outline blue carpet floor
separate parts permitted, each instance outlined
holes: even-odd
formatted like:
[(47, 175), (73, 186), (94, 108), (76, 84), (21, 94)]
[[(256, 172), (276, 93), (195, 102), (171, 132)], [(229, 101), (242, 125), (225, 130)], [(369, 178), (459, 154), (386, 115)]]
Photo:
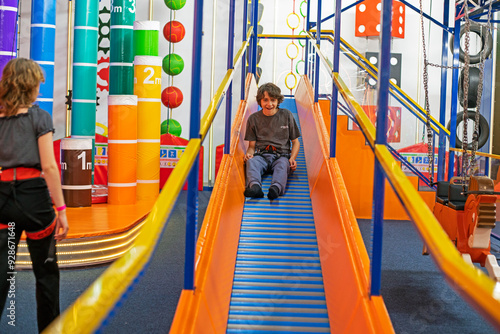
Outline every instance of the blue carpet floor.
[[(382, 277), (382, 293), (396, 332), (403, 334), (435, 333), (444, 334), (486, 334), (495, 333), (491, 326), (464, 302), (444, 280), (430, 256), (421, 256), (422, 243), (411, 222), (387, 221), (384, 226), (383, 266)], [(167, 333), (170, 327), (183, 284), (184, 248), (184, 233), (186, 213), (186, 192), (182, 192), (177, 204), (147, 271), (133, 290), (126, 301), (116, 312), (104, 329), (102, 333)], [(34, 285), (34, 278), (31, 271), (18, 272), (16, 286), (16, 327), (9, 326), (4, 313), (0, 321), (0, 333), (36, 333), (36, 311)], [(65, 310), (108, 266), (99, 266), (85, 269), (65, 270), (61, 271), (61, 308)], [(359, 224), (368, 250), (371, 226), (369, 220), (360, 220)], [(202, 191), (199, 197), (199, 213), (202, 218), (210, 195), (210, 191)], [(496, 227), (498, 235), (500, 228)]]

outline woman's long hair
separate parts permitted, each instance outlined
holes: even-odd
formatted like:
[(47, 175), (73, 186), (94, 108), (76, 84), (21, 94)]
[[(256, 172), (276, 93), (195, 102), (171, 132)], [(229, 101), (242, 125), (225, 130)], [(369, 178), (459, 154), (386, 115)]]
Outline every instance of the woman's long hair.
[(30, 107), (36, 99), (39, 91), (39, 84), (44, 81), (44, 76), (41, 67), (35, 62), (29, 59), (21, 58), (17, 58), (11, 60), (5, 65), (0, 83), (0, 111), (7, 116), (11, 116), (16, 114), (19, 108)]

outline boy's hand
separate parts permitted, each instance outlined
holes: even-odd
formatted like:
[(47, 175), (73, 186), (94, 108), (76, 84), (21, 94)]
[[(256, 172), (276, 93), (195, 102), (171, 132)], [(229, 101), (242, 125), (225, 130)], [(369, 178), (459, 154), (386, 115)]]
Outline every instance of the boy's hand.
[(249, 159), (253, 158), (253, 154), (247, 153), (244, 157), (244, 162), (248, 161)]
[(291, 171), (295, 171), (297, 167), (297, 161), (296, 163), (295, 159), (290, 158), (289, 160), (290, 164), (290, 167)]

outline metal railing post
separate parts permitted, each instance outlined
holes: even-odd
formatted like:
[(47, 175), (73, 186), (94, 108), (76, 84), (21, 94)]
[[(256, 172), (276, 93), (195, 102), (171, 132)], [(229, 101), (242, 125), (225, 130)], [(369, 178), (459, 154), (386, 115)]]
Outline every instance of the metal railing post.
[[(184, 289), (189, 290), (194, 289), (194, 281), (196, 233), (198, 220), (198, 195), (199, 155), (193, 165), (188, 177), (187, 206), (186, 231), (185, 268), (184, 285)], [(191, 100), (190, 131), (190, 138), (200, 138), (200, 121), (201, 99), (201, 66), (202, 40), (203, 6), (203, 0), (195, 0), (194, 13), (193, 44), (192, 60), (193, 58)]]
[[(392, 0), (382, 0), (381, 23), (381, 33), (379, 72), (379, 83), (377, 118), (375, 146), (380, 145), (386, 145), (387, 141), (386, 133), (387, 127), (387, 118), (389, 87), (390, 73), (391, 45), (392, 7)], [(382, 246), (383, 242), (383, 225), (385, 186), (385, 177), (382, 166), (375, 155), (374, 185), (373, 192), (373, 237), (371, 269), (371, 280), (370, 295), (376, 296), (380, 295), (381, 277)]]

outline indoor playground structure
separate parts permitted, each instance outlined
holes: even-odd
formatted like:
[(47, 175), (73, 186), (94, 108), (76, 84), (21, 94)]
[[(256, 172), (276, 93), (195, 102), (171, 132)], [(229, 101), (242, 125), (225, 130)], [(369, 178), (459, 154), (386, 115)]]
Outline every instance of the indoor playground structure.
[[(102, 333), (145, 274), (183, 189), (187, 190), (187, 211), (185, 217), (184, 283), (169, 333), (396, 333), (384, 297), (383, 262), (384, 221), (410, 220), (421, 238), (424, 255), (429, 255), (450, 287), (495, 330), (500, 332), (500, 266), (492, 246), (500, 240), (495, 232), (500, 185), (500, 155), (496, 155), (495, 92), (497, 34), (494, 28), (500, 4), (498, 0), (466, 0), (429, 2), (422, 0), (337, 0), (333, 1), (193, 0), (72, 0), (61, 10), (57, 0), (32, 0), (30, 9), (17, 0), (0, 0), (0, 69), (12, 57), (27, 56), (41, 64), (46, 76), (37, 103), (53, 115), (56, 132), (54, 147), (60, 167), (70, 229), (69, 238), (57, 244), (59, 265), (69, 270), (106, 263), (110, 266), (44, 331), (48, 333)], [(287, 99), (279, 106), (290, 110), (301, 130), (297, 170), (290, 175), (285, 194), (277, 199), (245, 198), (245, 132), (248, 116), (260, 109), (256, 99), (258, 84), (276, 82)], [(16, 265), (19, 270), (32, 267), (25, 242), (21, 240)], [(212, 191), (204, 219), (198, 221), (199, 190)], [(363, 240), (359, 220), (371, 221), (371, 240)], [(265, 191), (271, 184), (269, 174), (262, 179)]]

